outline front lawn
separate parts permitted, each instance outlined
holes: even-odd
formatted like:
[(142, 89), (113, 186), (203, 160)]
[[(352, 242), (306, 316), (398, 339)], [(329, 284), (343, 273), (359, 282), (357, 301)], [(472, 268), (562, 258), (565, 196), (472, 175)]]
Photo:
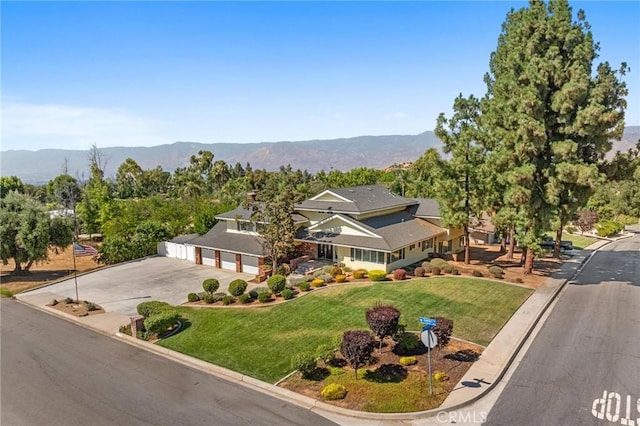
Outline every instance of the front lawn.
[(500, 329), (530, 294), (533, 290), (495, 282), (465, 278), (431, 278), (422, 280), (347, 285), (314, 292), (303, 297), (273, 307), (234, 309), (204, 309), (180, 308), (180, 312), (189, 321), (189, 326), (183, 331), (159, 343), (160, 345), (271, 383), (278, 381), (291, 371), (290, 361), (293, 354), (304, 351), (313, 351), (320, 345), (330, 343), (348, 329), (368, 329), (365, 318), (365, 311), (377, 303), (392, 304), (402, 312), (401, 322), (410, 330), (420, 330), (419, 316), (443, 316), (454, 320), (454, 336), (486, 346)]
[[(562, 240), (567, 241), (571, 241), (575, 250), (581, 250), (598, 241), (598, 239), (593, 237), (584, 236), (577, 234), (572, 234), (562, 233)], [(547, 233), (546, 235), (555, 240), (555, 234)]]

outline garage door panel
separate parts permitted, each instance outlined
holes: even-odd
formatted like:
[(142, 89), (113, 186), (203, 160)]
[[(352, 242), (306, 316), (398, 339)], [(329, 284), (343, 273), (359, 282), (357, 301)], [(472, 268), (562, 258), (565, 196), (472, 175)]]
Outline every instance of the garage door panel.
[(257, 257), (243, 255), (242, 258), (242, 271), (246, 273), (255, 274), (257, 275), (259, 273), (259, 269), (258, 267), (259, 261)]
[(235, 253), (227, 252), (221, 252), (220, 255), (221, 264), (221, 268), (224, 269), (235, 271), (236, 269), (236, 263), (235, 261), (236, 257)]

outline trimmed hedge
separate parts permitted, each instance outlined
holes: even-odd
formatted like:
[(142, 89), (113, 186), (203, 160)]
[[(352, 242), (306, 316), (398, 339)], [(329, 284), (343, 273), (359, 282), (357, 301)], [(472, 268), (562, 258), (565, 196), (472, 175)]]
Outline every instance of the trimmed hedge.
[(365, 278), (365, 277), (367, 274), (367, 270), (363, 269), (357, 269), (352, 272), (353, 277), (356, 279), (360, 279)]
[(188, 300), (188, 302), (196, 302), (200, 300), (199, 296), (195, 293), (189, 293), (187, 298)]
[(387, 279), (387, 272), (382, 270), (372, 270), (370, 271), (369, 272), (369, 279), (372, 281), (377, 281), (375, 282), (382, 281), (386, 281)]
[(443, 259), (439, 258), (432, 258), (430, 262), (431, 265), (434, 266), (441, 267), (439, 268), (443, 269), (444, 265), (448, 265), (447, 261)]
[(394, 280), (399, 281), (406, 279), (407, 274), (405, 269), (397, 269), (393, 271), (393, 276)]
[(326, 400), (336, 400), (345, 398), (347, 393), (347, 389), (341, 384), (332, 383), (326, 386), (321, 392), (322, 397)]
[(321, 287), (325, 285), (325, 281), (319, 278), (316, 278), (311, 281), (311, 285), (315, 288)]
[(245, 281), (241, 279), (236, 279), (229, 283), (229, 293), (234, 296), (239, 296), (244, 293), (248, 285), (249, 284)]
[(294, 296), (294, 292), (290, 289), (285, 288), (281, 293), (281, 295), (285, 300), (289, 300), (293, 298)]
[(266, 303), (270, 301), (271, 299), (271, 293), (267, 291), (262, 291), (258, 293), (258, 301), (261, 303)]
[(144, 320), (144, 326), (147, 333), (158, 334), (162, 333), (166, 331), (174, 325), (176, 325), (180, 317), (179, 313), (173, 309), (169, 309), (165, 308), (163, 311), (153, 314)]
[(229, 295), (225, 295), (222, 299), (223, 306), (224, 305), (228, 305), (232, 304), (235, 300), (235, 299), (233, 296)]
[(335, 278), (336, 283), (343, 283), (347, 281), (347, 279), (346, 275), (341, 274), (337, 274), (334, 278)]
[(429, 262), (423, 262), (422, 265), (423, 270), (424, 268), (425, 274), (432, 273), (433, 267)]
[(425, 269), (422, 267), (416, 267), (414, 271), (414, 276), (417, 277), (424, 277), (426, 274)]
[(245, 304), (250, 303), (252, 299), (250, 295), (248, 293), (244, 293), (239, 296), (238, 295), (238, 299), (241, 304)]
[(209, 278), (211, 279), (205, 279), (202, 284), (203, 288), (207, 293), (212, 294), (216, 292), (219, 288), (220, 284), (218, 280), (214, 278)]
[(172, 307), (169, 303), (160, 301), (149, 301), (138, 304), (137, 309), (138, 314), (144, 316), (146, 319), (155, 314), (161, 313), (163, 311)]
[(305, 292), (309, 291), (311, 286), (309, 282), (306, 281), (301, 283), (298, 286), (300, 290)]
[(488, 269), (489, 273), (491, 273), (494, 277), (498, 279), (502, 279), (503, 278), (503, 274), (504, 272), (502, 268), (494, 265), (495, 266), (489, 266)]
[(405, 366), (412, 365), (416, 364), (418, 362), (415, 356), (403, 356), (405, 357), (400, 357), (399, 361), (400, 363), (401, 364)]
[(286, 285), (286, 280), (285, 276), (277, 274), (272, 276), (267, 280), (267, 285), (270, 290), (275, 294), (279, 294), (281, 291), (285, 289)]

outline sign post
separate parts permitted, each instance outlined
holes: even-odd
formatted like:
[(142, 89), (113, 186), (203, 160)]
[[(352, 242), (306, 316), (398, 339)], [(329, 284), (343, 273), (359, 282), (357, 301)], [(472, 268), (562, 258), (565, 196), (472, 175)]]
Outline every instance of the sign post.
[(433, 393), (433, 381), (431, 367), (431, 358), (430, 353), (432, 348), (434, 348), (437, 344), (437, 336), (431, 330), (436, 324), (435, 319), (420, 317), (419, 320), (423, 325), (421, 336), (421, 340), (428, 350), (428, 365), (429, 385), (430, 395), (434, 394)]

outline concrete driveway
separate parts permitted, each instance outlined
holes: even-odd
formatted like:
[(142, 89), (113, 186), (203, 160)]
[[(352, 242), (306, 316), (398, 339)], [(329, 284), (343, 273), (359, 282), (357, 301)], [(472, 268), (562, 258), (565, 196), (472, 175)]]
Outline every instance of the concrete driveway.
[[(128, 315), (136, 315), (136, 308), (139, 303), (150, 300), (161, 300), (176, 306), (186, 302), (188, 292), (203, 292), (202, 281), (208, 278), (217, 278), (220, 283), (220, 291), (226, 291), (230, 281), (239, 278), (247, 281), (254, 278), (254, 275), (222, 270), (207, 266), (197, 265), (189, 261), (163, 257), (151, 257), (95, 271), (81, 276), (77, 278), (79, 299), (96, 303), (101, 306), (108, 312), (116, 312)], [(23, 294), (54, 293), (63, 297), (76, 298), (74, 279), (72, 278)]]

